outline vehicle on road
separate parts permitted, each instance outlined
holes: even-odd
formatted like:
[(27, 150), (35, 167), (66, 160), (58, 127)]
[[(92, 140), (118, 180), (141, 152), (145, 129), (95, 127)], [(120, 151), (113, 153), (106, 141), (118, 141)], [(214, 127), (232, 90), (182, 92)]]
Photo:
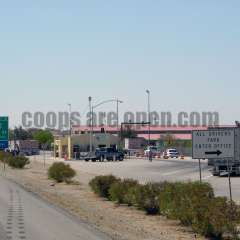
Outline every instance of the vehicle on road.
[(151, 151), (152, 157), (155, 157), (159, 152), (157, 148), (158, 147), (153, 146), (149, 146), (144, 152), (144, 156), (146, 157), (150, 156), (149, 155)]
[(163, 157), (166, 158), (179, 158), (179, 153), (176, 149), (172, 148), (173, 149), (168, 149), (164, 152)]
[(101, 148), (97, 148), (95, 152), (92, 156), (87, 156), (85, 159), (85, 161), (90, 161), (88, 160), (97, 161), (101, 161), (103, 162), (104, 160), (111, 161), (123, 161), (124, 159), (124, 152), (123, 152), (111, 147), (103, 147)]
[(35, 155), (39, 155), (40, 150), (39, 149), (39, 145), (38, 141), (34, 140), (19, 140), (15, 141), (11, 141), (10, 144), (9, 151), (15, 155), (24, 155), (28, 156)]
[[(217, 158), (207, 160), (209, 161), (208, 165), (212, 165), (212, 174), (215, 176), (226, 176), (228, 173), (228, 168), (231, 175), (240, 175), (240, 128), (238, 127), (237, 127), (234, 129), (235, 133), (235, 155), (234, 159), (230, 159), (224, 158), (223, 159)], [(210, 128), (213, 129), (219, 129), (217, 128)]]

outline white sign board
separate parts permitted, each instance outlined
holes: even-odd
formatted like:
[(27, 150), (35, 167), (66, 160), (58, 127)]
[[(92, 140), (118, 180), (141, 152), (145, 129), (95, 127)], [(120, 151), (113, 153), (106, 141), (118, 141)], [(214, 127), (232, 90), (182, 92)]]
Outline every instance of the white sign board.
[(230, 129), (225, 128), (227, 129), (217, 129), (193, 131), (192, 134), (192, 151), (193, 159), (200, 159), (221, 158), (234, 158), (234, 146), (235, 132), (233, 128), (228, 128)]

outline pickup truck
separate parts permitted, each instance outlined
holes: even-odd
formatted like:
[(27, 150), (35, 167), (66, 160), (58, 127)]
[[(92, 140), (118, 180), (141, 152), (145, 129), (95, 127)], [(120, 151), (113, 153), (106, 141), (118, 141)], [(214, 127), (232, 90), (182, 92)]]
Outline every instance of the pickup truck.
[(88, 157), (85, 158), (85, 161), (90, 161), (88, 160), (97, 161), (104, 161), (106, 159), (108, 161), (112, 161), (116, 160), (123, 161), (124, 157), (124, 153), (121, 151), (117, 150), (113, 148), (97, 148), (95, 152), (94, 156)]

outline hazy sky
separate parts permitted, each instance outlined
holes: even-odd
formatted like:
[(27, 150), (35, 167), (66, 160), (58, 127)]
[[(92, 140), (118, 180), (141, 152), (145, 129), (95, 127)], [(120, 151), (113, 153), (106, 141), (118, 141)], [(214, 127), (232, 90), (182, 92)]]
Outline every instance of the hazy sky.
[[(74, 110), (82, 112), (86, 109), (88, 95), (93, 96), (95, 102), (117, 97), (125, 102), (121, 106), (121, 111), (144, 111), (147, 106), (146, 88), (150, 89), (151, 93), (152, 109), (159, 111), (171, 111), (175, 113), (179, 111), (219, 111), (221, 123), (233, 123), (235, 119), (240, 119), (240, 108), (238, 104), (240, 100), (240, 14), (240, 0), (234, 0), (198, 0), (144, 0), (123, 0), (119, 1), (107, 0), (67, 0), (28, 0), (1, 1), (0, 10), (0, 82), (1, 86), (0, 105), (0, 115), (9, 115), (11, 119), (11, 125), (21, 124), (21, 112), (26, 111), (59, 111), (68, 109), (66, 103), (71, 102)], [(113, 104), (109, 104), (99, 109), (108, 111), (116, 108)]]

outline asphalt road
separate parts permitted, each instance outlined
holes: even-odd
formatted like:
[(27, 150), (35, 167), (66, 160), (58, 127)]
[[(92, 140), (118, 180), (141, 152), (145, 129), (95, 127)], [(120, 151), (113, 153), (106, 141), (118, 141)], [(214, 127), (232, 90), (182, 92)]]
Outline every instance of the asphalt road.
[(27, 192), (16, 184), (5, 179), (4, 177), (0, 176), (0, 240), (23, 240), (21, 239), (31, 240), (102, 240), (111, 239), (99, 232), (89, 225), (76, 219), (69, 215), (64, 211), (47, 203), (31, 193)]
[[(112, 174), (122, 178), (133, 178), (143, 183), (149, 182), (170, 181), (189, 181), (187, 180), (195, 181), (199, 180), (199, 167), (198, 160), (194, 160), (189, 158), (184, 160), (176, 159), (154, 159), (153, 162), (150, 162), (146, 159), (126, 159), (122, 162), (86, 162), (77, 160), (69, 161), (67, 162), (71, 165), (77, 170), (78, 170), (95, 175)], [(207, 166), (207, 160), (201, 160), (202, 173), (202, 177), (203, 181), (208, 182), (212, 185), (214, 189), (217, 196), (229, 196), (229, 192), (228, 177), (213, 177), (210, 171), (211, 167)], [(240, 203), (240, 177), (232, 177), (232, 185), (233, 199)], [(53, 158), (47, 157), (47, 162), (51, 164), (54, 160)], [(43, 161), (43, 156), (37, 157), (38, 161)]]

